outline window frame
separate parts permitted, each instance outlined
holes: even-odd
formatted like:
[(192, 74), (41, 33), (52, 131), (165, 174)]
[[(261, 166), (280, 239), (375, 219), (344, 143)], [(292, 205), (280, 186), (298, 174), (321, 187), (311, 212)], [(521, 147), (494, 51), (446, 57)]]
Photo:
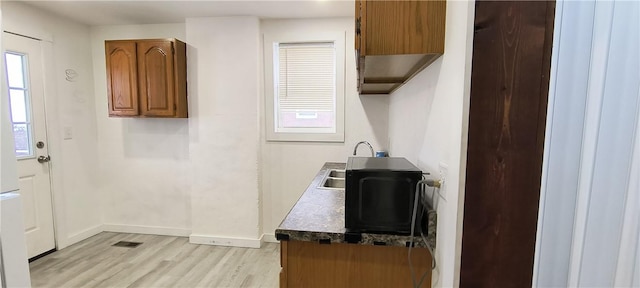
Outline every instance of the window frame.
[[(344, 142), (345, 112), (345, 77), (346, 31), (325, 31), (323, 32), (318, 32), (282, 34), (265, 34), (263, 41), (264, 72), (265, 80), (264, 84), (265, 104), (265, 130), (266, 141), (299, 142)], [(285, 132), (276, 132), (276, 122), (277, 108), (275, 102), (276, 99), (274, 78), (275, 68), (274, 62), (275, 48), (280, 43), (322, 43), (333, 42), (335, 53), (335, 77), (335, 95), (336, 99), (335, 104), (335, 133), (310, 133), (302, 130), (316, 130), (312, 128), (287, 128)], [(327, 128), (321, 128), (320, 131)]]
[[(16, 159), (20, 160), (25, 159), (32, 159), (36, 157), (35, 144), (35, 134), (33, 125), (31, 100), (31, 94), (29, 63), (28, 55), (22, 52), (7, 50), (2, 53), (3, 58), (2, 63), (4, 64), (5, 76), (5, 80), (7, 84), (6, 88), (9, 106), (9, 114), (12, 130), (12, 136), (14, 137), (14, 152), (16, 155)], [(10, 85), (8, 66), (6, 63), (8, 54), (9, 54), (21, 57), (22, 71), (22, 87), (15, 87)], [(25, 105), (25, 121), (14, 121), (13, 108), (13, 102), (11, 98), (11, 90), (22, 91)], [(17, 142), (15, 138), (15, 129), (16, 125), (24, 125), (26, 130), (28, 143), (28, 154), (20, 154), (15, 150), (15, 146)]]

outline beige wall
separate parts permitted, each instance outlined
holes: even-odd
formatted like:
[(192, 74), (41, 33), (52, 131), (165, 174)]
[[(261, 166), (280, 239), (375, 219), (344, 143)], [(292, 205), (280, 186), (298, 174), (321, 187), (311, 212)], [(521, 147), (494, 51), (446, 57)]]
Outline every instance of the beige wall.
[[(88, 26), (72, 22), (43, 12), (21, 3), (3, 1), (2, 6), (3, 18), (2, 23), (5, 30), (43, 40), (45, 73), (45, 93), (48, 147), (52, 159), (51, 163), (52, 187), (56, 233), (58, 248), (62, 248), (99, 232), (101, 223), (100, 211), (101, 207), (97, 191), (98, 163), (98, 144), (96, 134), (97, 129), (95, 113), (90, 35), (90, 30)], [(74, 82), (66, 81), (65, 69), (74, 69), (78, 75)], [(63, 129), (70, 129), (73, 135), (72, 139), (62, 140)]]
[(217, 17), (213, 18), (188, 18), (186, 24), (187, 30), (190, 106), (190, 144), (192, 181), (191, 196), (193, 231), (190, 241), (199, 243), (256, 247), (260, 245), (259, 185), (258, 181), (259, 121), (258, 101), (259, 85), (259, 20), (255, 17)]
[(190, 196), (189, 191), (190, 186), (189, 123), (187, 119), (156, 119), (112, 118), (108, 117), (105, 53), (104, 40), (128, 39), (178, 38), (185, 41), (185, 24), (159, 24), (157, 25), (124, 25), (96, 26), (91, 28), (91, 48), (93, 59), (93, 73), (95, 77), (95, 117), (97, 124), (99, 181), (104, 229), (108, 231), (141, 232), (188, 236), (191, 229)]
[(439, 165), (444, 164), (449, 167), (444, 186), (441, 190), (445, 197), (439, 201), (438, 210), (437, 244), (435, 255), (437, 266), (432, 279), (434, 287), (450, 287), (458, 285), (459, 277), (461, 242), (461, 229), (464, 198), (464, 185), (466, 165), (466, 148), (468, 121), (468, 114), (474, 7), (473, 1), (447, 1), (447, 13), (445, 51), (444, 55), (419, 74), (408, 83), (390, 95), (390, 120), (389, 131), (391, 142), (390, 153), (394, 156), (404, 156), (423, 170), (439, 176)]
[[(261, 21), (254, 17), (190, 18), (183, 24), (85, 26), (66, 22), (19, 4), (6, 5), (18, 27), (27, 18), (35, 22), (22, 30), (44, 31), (44, 35), (54, 40), (53, 52), (56, 57), (55, 74), (63, 68), (75, 68), (80, 74), (79, 82), (68, 84), (57, 78), (58, 95), (51, 108), (55, 112), (54, 137), (66, 154), (58, 154), (65, 166), (58, 170), (62, 195), (55, 204), (56, 212), (66, 219), (56, 231), (63, 233), (67, 243), (72, 243), (104, 230), (191, 236), (192, 242), (226, 245), (257, 246), (264, 233), (266, 240), (273, 240), (274, 231), (322, 165), (328, 161), (345, 162), (357, 141), (368, 140), (378, 150), (388, 150), (388, 120), (389, 96), (359, 96), (356, 91), (355, 61), (353, 55), (353, 21), (349, 18), (302, 20), (275, 20)], [(307, 30), (345, 30), (346, 40), (345, 143), (268, 142), (264, 140), (265, 122), (262, 53), (262, 33), (303, 33)], [(176, 37), (188, 43), (189, 119), (154, 119), (108, 118), (107, 110), (104, 39)], [(63, 127), (73, 127), (74, 139), (62, 141), (60, 136)]]
[[(388, 143), (388, 96), (359, 96), (356, 90), (356, 76), (355, 59), (353, 47), (354, 39), (353, 18), (341, 18), (306, 20), (262, 20), (261, 29), (263, 34), (272, 33), (299, 34), (311, 31), (344, 31), (346, 35), (345, 112), (345, 143), (291, 142), (271, 142), (264, 140), (264, 118), (261, 127), (261, 143), (262, 151), (261, 176), (263, 212), (263, 229), (267, 240), (273, 240), (274, 231), (304, 191), (324, 163), (329, 161), (338, 162), (346, 162), (347, 157), (350, 156), (356, 143), (362, 140), (369, 141), (376, 150), (386, 150)], [(264, 107), (264, 100), (262, 100), (261, 107)]]

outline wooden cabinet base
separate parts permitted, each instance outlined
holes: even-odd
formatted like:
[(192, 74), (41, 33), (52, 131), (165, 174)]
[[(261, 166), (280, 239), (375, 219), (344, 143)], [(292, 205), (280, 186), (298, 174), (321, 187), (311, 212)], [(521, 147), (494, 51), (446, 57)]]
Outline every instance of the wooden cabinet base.
[[(281, 241), (281, 260), (280, 287), (413, 287), (408, 258), (408, 247), (376, 246), (338, 243), (334, 244), (320, 244), (316, 242), (294, 241)], [(427, 273), (421, 287), (431, 287), (431, 256), (427, 248), (414, 248), (410, 251), (417, 282), (421, 276)]]

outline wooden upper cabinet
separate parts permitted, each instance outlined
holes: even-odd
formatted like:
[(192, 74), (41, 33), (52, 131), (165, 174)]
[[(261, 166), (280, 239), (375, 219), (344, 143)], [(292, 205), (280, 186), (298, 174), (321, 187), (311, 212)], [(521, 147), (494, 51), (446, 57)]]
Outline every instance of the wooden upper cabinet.
[[(158, 39), (156, 40), (125, 40), (105, 41), (109, 100), (109, 116), (188, 118), (186, 76), (186, 44), (176, 39)], [(128, 95), (120, 91), (129, 91)]]
[(173, 60), (172, 43), (164, 41), (146, 41), (140, 43), (138, 47), (138, 60), (139, 92), (141, 108), (141, 114), (148, 116), (173, 116), (174, 112), (174, 97), (172, 97), (174, 89), (174, 84), (172, 80), (174, 71), (173, 66)]
[(378, 1), (356, 0), (355, 22), (356, 28), (355, 45), (357, 61), (358, 77), (358, 91), (362, 94), (388, 94), (395, 90), (442, 55), (444, 52), (446, 1)]
[(134, 116), (139, 115), (139, 106), (137, 92), (137, 82), (136, 43), (127, 41), (120, 41), (106, 43), (106, 51), (107, 81), (109, 112), (110, 116)]

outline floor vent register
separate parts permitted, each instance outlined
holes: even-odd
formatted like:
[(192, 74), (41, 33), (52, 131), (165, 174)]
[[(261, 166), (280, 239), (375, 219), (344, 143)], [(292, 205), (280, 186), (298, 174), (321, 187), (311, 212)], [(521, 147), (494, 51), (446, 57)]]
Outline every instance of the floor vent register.
[(113, 246), (117, 247), (134, 248), (142, 244), (142, 242), (121, 241), (120, 241), (112, 245)]

